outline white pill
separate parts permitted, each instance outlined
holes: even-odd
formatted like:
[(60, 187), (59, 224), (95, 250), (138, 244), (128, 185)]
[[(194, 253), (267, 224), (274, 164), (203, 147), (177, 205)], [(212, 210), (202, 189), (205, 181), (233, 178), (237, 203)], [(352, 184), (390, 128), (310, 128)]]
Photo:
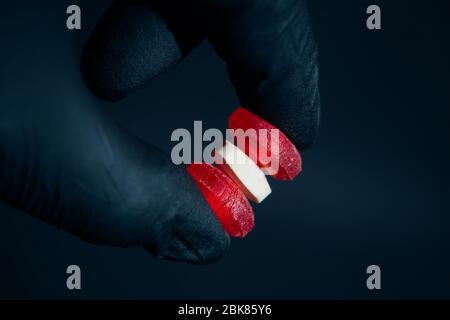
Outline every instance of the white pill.
[(214, 157), (215, 162), (218, 168), (222, 169), (228, 176), (234, 180), (249, 199), (257, 203), (261, 202), (271, 193), (271, 189), (265, 175), (255, 162), (248, 157), (245, 153), (229, 141), (226, 141), (222, 147), (216, 150)]

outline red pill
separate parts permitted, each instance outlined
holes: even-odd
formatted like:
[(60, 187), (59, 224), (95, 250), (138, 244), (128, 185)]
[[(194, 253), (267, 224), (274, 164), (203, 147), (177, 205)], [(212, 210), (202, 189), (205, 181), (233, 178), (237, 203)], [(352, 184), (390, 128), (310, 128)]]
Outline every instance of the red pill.
[[(249, 129), (254, 129), (257, 133), (264, 128), (268, 138), (261, 142), (259, 134), (255, 135), (257, 142), (246, 144), (245, 152), (249, 158), (256, 162), (261, 169), (276, 179), (283, 180), (292, 180), (300, 173), (302, 166), (302, 160), (299, 152), (292, 142), (277, 128), (260, 117), (243, 108), (237, 108), (230, 116), (228, 120), (228, 128), (234, 130), (241, 129), (245, 131)], [(272, 150), (271, 146), (273, 135), (271, 135), (272, 130), (277, 130), (278, 134), (278, 147)], [(259, 158), (261, 154), (266, 155), (272, 160), (271, 165)], [(256, 146), (259, 150), (250, 150), (247, 146)]]
[(254, 224), (254, 215), (253, 210), (249, 202), (237, 185), (223, 172), (211, 165), (204, 163), (199, 164), (190, 164), (187, 168), (188, 173), (191, 175), (205, 199), (223, 226), (225, 231), (232, 237), (245, 237), (249, 231), (253, 230)]

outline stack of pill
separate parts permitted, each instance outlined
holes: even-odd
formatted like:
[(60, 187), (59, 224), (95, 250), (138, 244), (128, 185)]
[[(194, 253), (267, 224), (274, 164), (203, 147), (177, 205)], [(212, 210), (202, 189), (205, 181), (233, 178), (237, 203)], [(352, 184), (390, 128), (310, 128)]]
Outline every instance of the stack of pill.
[[(248, 199), (256, 203), (260, 203), (272, 192), (265, 175), (269, 175), (278, 180), (292, 180), (300, 173), (302, 164), (300, 154), (292, 142), (278, 129), (260, 117), (243, 108), (237, 108), (229, 118), (227, 127), (235, 132), (245, 133), (252, 129), (257, 135), (245, 135), (247, 143), (242, 145), (226, 140), (222, 147), (217, 149), (214, 154), (215, 166), (205, 163), (197, 164), (192, 164), (187, 167), (187, 171), (192, 177), (206, 200), (228, 234), (233, 237), (245, 237), (254, 226), (254, 213)], [(262, 159), (262, 154), (271, 160)], [(264, 131), (264, 135), (258, 134)]]

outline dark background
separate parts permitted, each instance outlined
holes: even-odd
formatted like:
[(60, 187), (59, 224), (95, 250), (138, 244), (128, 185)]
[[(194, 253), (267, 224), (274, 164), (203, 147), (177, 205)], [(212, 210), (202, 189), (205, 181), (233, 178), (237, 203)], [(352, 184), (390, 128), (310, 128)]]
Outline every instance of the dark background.
[[(309, 2), (320, 53), (323, 116), (320, 135), (314, 148), (304, 154), (304, 172), (296, 181), (289, 183), (272, 182), (273, 194), (255, 209), (257, 226), (245, 240), (233, 240), (229, 254), (220, 262), (205, 267), (155, 260), (142, 249), (123, 249), (91, 245), (67, 233), (0, 204), (0, 298), (416, 298), (450, 298), (449, 137), (449, 57), (446, 53), (450, 36), (444, 23), (450, 12), (449, 6), (437, 1), (315, 1)], [(227, 117), (238, 103), (222, 62), (205, 42), (182, 63), (156, 79), (145, 89), (114, 105), (97, 101), (100, 108), (108, 108), (120, 124), (137, 135), (169, 151), (172, 146), (169, 141), (172, 130), (181, 127), (191, 128), (194, 120), (203, 120), (205, 127), (225, 128)], [(46, 24), (46, 17), (58, 12), (61, 16), (61, 31), (72, 37), (72, 61), (76, 63), (83, 39), (109, 1), (58, 1), (49, 12), (45, 6), (31, 14), (42, 16), (42, 23)], [(84, 31), (70, 32), (65, 29), (65, 8), (72, 3), (81, 5)], [(67, 291), (65, 269), (70, 264), (79, 264), (82, 269), (82, 291)], [(377, 263), (382, 268), (382, 291), (369, 291), (366, 287), (366, 266)], [(367, 6), (375, 3), (382, 7), (382, 30), (368, 31), (365, 26)], [(1, 30), (22, 37), (25, 30)], [(49, 33), (49, 39), (34, 39), (36, 46), (53, 38)], [(62, 50), (55, 40), (54, 51)], [(0, 11), (9, 6), (2, 1)]]

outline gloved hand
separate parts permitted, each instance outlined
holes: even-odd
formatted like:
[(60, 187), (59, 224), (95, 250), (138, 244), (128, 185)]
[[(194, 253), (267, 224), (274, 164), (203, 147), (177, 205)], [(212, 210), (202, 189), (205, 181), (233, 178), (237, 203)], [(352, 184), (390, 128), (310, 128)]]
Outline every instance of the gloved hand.
[[(93, 243), (122, 246), (143, 246), (159, 257), (197, 263), (209, 262), (220, 258), (228, 249), (229, 239), (184, 168), (175, 166), (157, 149), (129, 135), (109, 120), (106, 110), (98, 110), (90, 96), (80, 84), (79, 70), (66, 64), (71, 53), (67, 37), (50, 34), (61, 27), (59, 19), (48, 19), (45, 24), (34, 23), (32, 6), (45, 7), (44, 1), (38, 4), (16, 5), (10, 12), (2, 10), (0, 29), (22, 31), (27, 37), (5, 36), (12, 43), (0, 52), (2, 64), (0, 71), (0, 200), (62, 228)], [(317, 54), (303, 1), (213, 0), (199, 2), (192, 6), (182, 1), (117, 1), (101, 20), (86, 46), (83, 61), (83, 73), (88, 86), (96, 95), (107, 100), (117, 100), (143, 85), (150, 79), (178, 61), (207, 36), (228, 64), (231, 76), (243, 104), (280, 128), (300, 148), (310, 145), (317, 131), (319, 108)], [(24, 30), (23, 21), (29, 22), (31, 29)], [(55, 45), (61, 50), (51, 50)]]

